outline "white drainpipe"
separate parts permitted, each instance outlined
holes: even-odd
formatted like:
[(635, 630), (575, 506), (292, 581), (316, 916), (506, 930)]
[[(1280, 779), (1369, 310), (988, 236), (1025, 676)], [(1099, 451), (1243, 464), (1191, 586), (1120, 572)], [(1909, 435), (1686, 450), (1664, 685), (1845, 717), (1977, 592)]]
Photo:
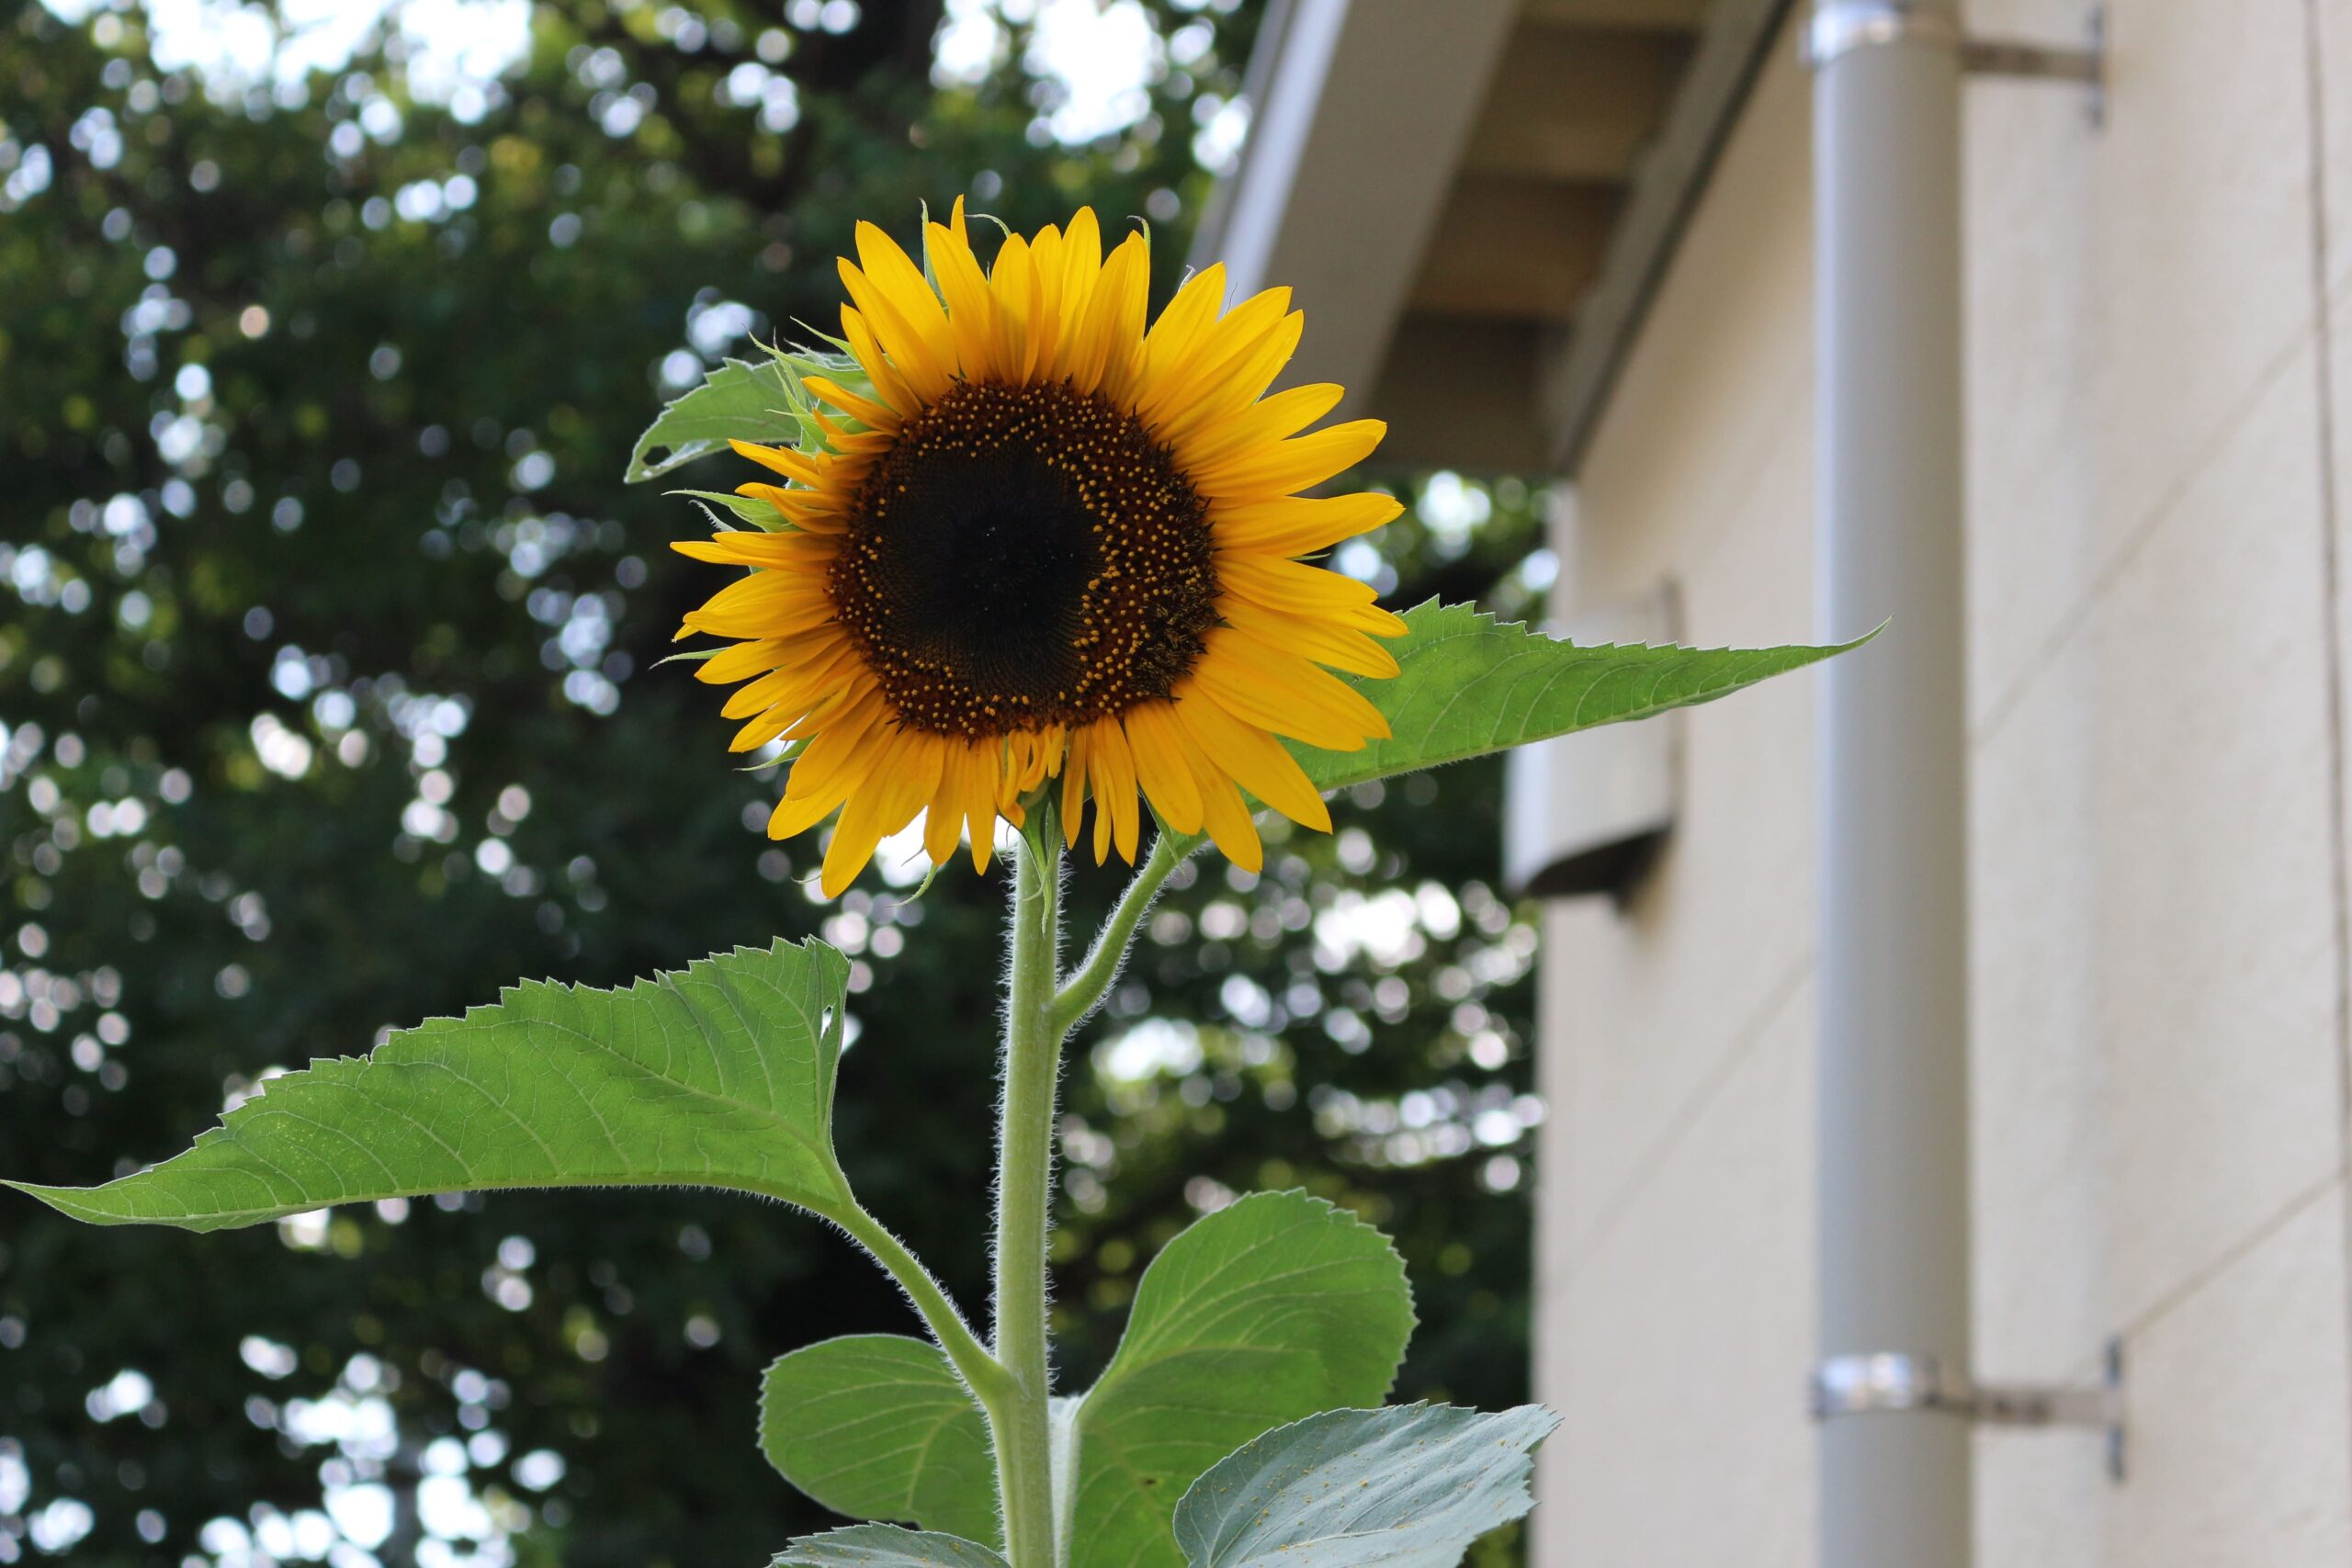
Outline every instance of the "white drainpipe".
[(1819, 1364), (1812, 1390), (1819, 1436), (1821, 1568), (1967, 1568), (1972, 1561), (1972, 1423), (2102, 1430), (2108, 1475), (2121, 1481), (2126, 1459), (2120, 1341), (2109, 1341), (2101, 1382), (2083, 1387), (1986, 1382), (1971, 1371), (1967, 890), (1960, 118), (1964, 73), (2032, 77), (2086, 85), (2092, 123), (2103, 117), (2102, 14), (2093, 11), (2087, 49), (1964, 38), (1955, 0), (1815, 0), (1805, 49), (1815, 73), (1817, 590), (1821, 630), (1831, 639), (1889, 622), (1871, 645), (1826, 665), (1818, 691)]
[[(1903, 1376), (1965, 1376), (1970, 1349), (1966, 841), (1960, 199), (1961, 32), (1952, 0), (1817, 0), (1808, 43), (1815, 68), (1817, 613), (1823, 636), (1838, 639), (1889, 621), (1872, 644), (1826, 665), (1818, 690), (1819, 1337), (1826, 1370), (1873, 1357)], [(1819, 1431), (1822, 1568), (1967, 1568), (1972, 1560), (1970, 1425), (1933, 1398), (1878, 1401), (1868, 1419), (1826, 1419)]]

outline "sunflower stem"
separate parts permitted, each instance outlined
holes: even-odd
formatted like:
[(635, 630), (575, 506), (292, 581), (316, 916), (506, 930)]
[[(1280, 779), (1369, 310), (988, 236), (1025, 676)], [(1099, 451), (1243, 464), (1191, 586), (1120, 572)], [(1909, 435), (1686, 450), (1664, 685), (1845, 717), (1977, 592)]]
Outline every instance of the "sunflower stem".
[(1055, 1112), (1063, 1035), (1053, 1018), (1058, 969), (1059, 840), (1047, 811), (1039, 810), (1015, 852), (994, 1247), (994, 1358), (1009, 1376), (1009, 1388), (989, 1412), (997, 1460), (1007, 1557), (1012, 1568), (1057, 1568), (1060, 1559), (1055, 1527), (1049, 1412), (1050, 1371), (1046, 1274)]
[(1003, 1402), (1011, 1393), (1011, 1380), (966, 1323), (960, 1312), (931, 1273), (893, 1233), (853, 1199), (841, 1211), (828, 1214), (899, 1284), (950, 1362), (985, 1410)]
[(1124, 965), (1139, 923), (1168, 876), (1199, 841), (1197, 836), (1180, 839), (1163, 830), (1158, 833), (1146, 863), (1135, 874), (1103, 924), (1090, 953), (1055, 999), (1051, 1020), (1058, 1034), (1064, 1038), (1091, 1012)]

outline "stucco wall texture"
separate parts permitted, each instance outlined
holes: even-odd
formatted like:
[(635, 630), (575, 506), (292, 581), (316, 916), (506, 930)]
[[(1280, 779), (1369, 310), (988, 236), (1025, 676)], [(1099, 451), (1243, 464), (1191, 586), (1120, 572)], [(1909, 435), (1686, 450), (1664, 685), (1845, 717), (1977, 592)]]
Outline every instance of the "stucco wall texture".
[[(1977, 1438), (1977, 1561), (1984, 1565), (2278, 1568), (2352, 1562), (2352, 1282), (2347, 1282), (2346, 727), (2352, 523), (2352, 0), (2109, 0), (2107, 119), (2095, 129), (2076, 88), (1986, 80), (1969, 85), (1966, 144), (1974, 1358), (1980, 1376), (2091, 1381), (2107, 1335), (2125, 1337), (2132, 1424), (2130, 1477), (2111, 1486), (2093, 1434), (1996, 1431)], [(1566, 902), (1546, 915), (1542, 1077), (1550, 1100), (1539, 1199), (1538, 1393), (1566, 1418), (1543, 1456), (1534, 1541), (1541, 1564), (1804, 1565), (1814, 1559), (1815, 1470), (1802, 1385), (1815, 1353), (1812, 692), (1802, 676), (1688, 715), (1678, 831), (1629, 908)], [(1559, 542), (1571, 608), (1676, 581), (1690, 637), (1711, 644), (1796, 640), (1813, 631), (1809, 85), (1785, 39), (1746, 109), (1590, 449)], [(1973, 30), (2059, 39), (2080, 36), (2078, 0), (1976, 0)]]

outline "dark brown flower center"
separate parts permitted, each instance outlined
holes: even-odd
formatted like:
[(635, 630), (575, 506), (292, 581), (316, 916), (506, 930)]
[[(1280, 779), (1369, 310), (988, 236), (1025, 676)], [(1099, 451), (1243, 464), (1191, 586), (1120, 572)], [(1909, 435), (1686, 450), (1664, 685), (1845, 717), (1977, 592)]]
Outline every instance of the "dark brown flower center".
[(1136, 420), (1104, 400), (1058, 384), (1021, 387), (961, 382), (907, 426), (861, 486), (847, 536), (827, 579), (840, 617), (905, 725), (973, 739), (1051, 725), (1078, 726), (1167, 694), (1201, 657), (1205, 632), (1216, 623), (1217, 586), (1204, 503)]

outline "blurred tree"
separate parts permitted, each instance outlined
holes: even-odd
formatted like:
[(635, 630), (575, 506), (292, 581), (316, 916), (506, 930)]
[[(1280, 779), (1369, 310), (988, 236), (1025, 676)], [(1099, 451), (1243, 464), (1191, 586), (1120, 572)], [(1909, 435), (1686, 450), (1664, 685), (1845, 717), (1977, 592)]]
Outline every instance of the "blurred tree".
[[(382, 1028), (483, 1000), (519, 975), (606, 985), (724, 946), (820, 931), (858, 959), (840, 1142), (866, 1197), (977, 1306), (999, 885), (955, 874), (917, 901), (878, 876), (831, 907), (800, 890), (811, 850), (763, 839), (772, 778), (729, 773), (713, 694), (654, 662), (712, 576), (662, 547), (698, 525), (684, 502), (618, 487), (622, 457), (657, 403), (747, 340), (828, 321), (840, 299), (831, 263), (865, 215), (910, 237), (917, 206), (963, 193), (1023, 227), (1083, 201), (1153, 222), (1164, 292), (1214, 166), (1232, 154), (1256, 6), (1229, 0), (794, 1), (781, 7), (419, 0), (403, 6), (130, 8), (0, 4), (0, 1171), (25, 1179), (85, 1182), (171, 1153), (275, 1067), (364, 1049)], [(35, 1551), (81, 1562), (750, 1563), (824, 1517), (767, 1472), (751, 1444), (756, 1370), (776, 1352), (836, 1332), (913, 1324), (882, 1277), (813, 1223), (708, 1194), (662, 1192), (387, 1205), (210, 1237), (81, 1230), (21, 1201), (0, 1201), (0, 1564)], [(1156, 914), (1152, 945), (1085, 1042), (1070, 1083), (1062, 1308), (1074, 1376), (1105, 1357), (1140, 1267), (1189, 1215), (1236, 1189), (1305, 1183), (1396, 1231), (1424, 1303), (1407, 1390), (1502, 1404), (1523, 1390), (1526, 927), (1494, 895), (1498, 771), (1476, 766), (1358, 794), (1333, 839), (1293, 834), (1255, 880), (1204, 859)], [(1541, 495), (1435, 477), (1413, 513), (1343, 562), (1408, 603), (1436, 572), (1526, 604)], [(1073, 901), (1099, 909), (1117, 879), (1086, 867)]]

